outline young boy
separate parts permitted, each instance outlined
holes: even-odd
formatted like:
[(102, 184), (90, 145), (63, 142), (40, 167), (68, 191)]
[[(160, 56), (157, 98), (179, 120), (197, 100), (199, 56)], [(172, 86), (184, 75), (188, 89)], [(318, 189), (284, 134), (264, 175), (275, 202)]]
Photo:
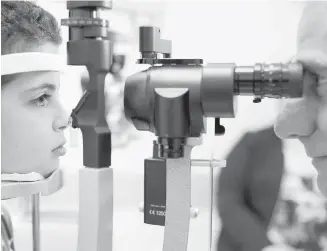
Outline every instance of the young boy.
[[(59, 167), (59, 157), (65, 154), (65, 149), (62, 147), (65, 143), (64, 130), (68, 127), (69, 114), (65, 112), (58, 98), (59, 78), (59, 72), (47, 71), (38, 72), (36, 71), (2, 76), (1, 83), (2, 94), (1, 127), (2, 142), (1, 153), (1, 173), (27, 173), (36, 172), (46, 177)], [(1, 55), (29, 52), (41, 52), (55, 54), (59, 54), (59, 47), (62, 43), (62, 38), (60, 32), (60, 27), (55, 19), (50, 13), (30, 2), (24, 1), (1, 1)]]
[[(28, 62), (20, 61), (15, 65), (3, 65), (9, 61), (2, 60), (1, 92), (1, 137), (1, 175), (16, 173), (20, 174), (37, 173), (45, 178), (52, 174), (59, 166), (59, 157), (65, 155), (65, 143), (64, 130), (68, 127), (69, 115), (63, 108), (59, 100), (58, 95), (60, 71), (49, 71), (39, 62), (42, 71), (37, 71), (36, 58)], [(1, 1), (1, 49), (2, 59), (7, 55), (22, 53), (40, 52), (51, 56), (59, 54), (59, 47), (62, 43), (62, 38), (60, 32), (60, 27), (55, 19), (50, 13), (30, 2), (24, 1)], [(14, 251), (12, 228), (8, 212), (2, 207), (1, 227), (2, 231), (2, 251)], [(11, 67), (19, 69), (23, 66), (28, 68), (29, 64), (36, 70), (13, 74), (3, 75), (6, 70)], [(50, 62), (44, 62), (45, 65)]]

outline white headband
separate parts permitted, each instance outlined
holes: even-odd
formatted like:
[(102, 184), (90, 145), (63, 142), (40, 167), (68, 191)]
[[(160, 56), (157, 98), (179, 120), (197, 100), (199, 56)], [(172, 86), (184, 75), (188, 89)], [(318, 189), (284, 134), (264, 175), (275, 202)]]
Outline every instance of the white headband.
[(17, 53), (11, 54), (1, 55), (1, 75), (7, 75), (11, 74), (20, 73), (40, 71), (54, 71), (63, 72), (66, 66), (66, 62), (63, 57), (57, 54), (46, 53), (36, 52), (28, 52), (26, 53)]

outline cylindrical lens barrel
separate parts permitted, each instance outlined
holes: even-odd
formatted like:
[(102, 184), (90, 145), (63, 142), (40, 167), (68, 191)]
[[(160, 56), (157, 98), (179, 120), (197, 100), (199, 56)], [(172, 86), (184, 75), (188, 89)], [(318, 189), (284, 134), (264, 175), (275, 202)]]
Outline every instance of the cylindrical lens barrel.
[(265, 97), (272, 98), (297, 98), (302, 96), (303, 92), (303, 66), (299, 63), (291, 63), (289, 64), (256, 64), (253, 66), (237, 66), (235, 70), (234, 93), (238, 95), (244, 95), (255, 96), (263, 98)]

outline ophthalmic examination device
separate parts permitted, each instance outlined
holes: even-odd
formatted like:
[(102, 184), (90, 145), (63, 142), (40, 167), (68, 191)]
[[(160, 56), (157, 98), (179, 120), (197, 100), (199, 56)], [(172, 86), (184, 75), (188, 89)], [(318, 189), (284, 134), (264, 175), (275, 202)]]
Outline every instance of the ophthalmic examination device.
[[(236, 116), (236, 100), (239, 95), (254, 96), (254, 102), (259, 104), (262, 98), (297, 98), (302, 96), (303, 67), (299, 62), (287, 63), (257, 64), (250, 66), (238, 66), (233, 63), (220, 63), (204, 64), (202, 59), (171, 59), (172, 41), (161, 39), (159, 27), (144, 26), (139, 28), (139, 46), (141, 58), (136, 63), (147, 64), (149, 68), (128, 77), (125, 83), (124, 96), (124, 110), (126, 118), (140, 131), (152, 132), (158, 138), (153, 143), (153, 156), (144, 162), (144, 223), (165, 226), (163, 251), (187, 251), (191, 202), (191, 152), (193, 147), (201, 144), (201, 137), (206, 131), (206, 118), (215, 118), (215, 135), (224, 135), (225, 129), (220, 122), (220, 118), (232, 118)], [(81, 129), (83, 140), (83, 167), (80, 171), (79, 180), (79, 208), (78, 251), (113, 251), (113, 170), (111, 166), (111, 134), (105, 118), (105, 77), (109, 73), (113, 58), (113, 53), (109, 21), (101, 18), (100, 10), (111, 10), (113, 6), (111, 1), (66, 1), (70, 17), (62, 20), (62, 25), (69, 26), (69, 40), (67, 44), (67, 65), (86, 66), (89, 74), (89, 80), (84, 93), (76, 107), (72, 110), (73, 127)]]

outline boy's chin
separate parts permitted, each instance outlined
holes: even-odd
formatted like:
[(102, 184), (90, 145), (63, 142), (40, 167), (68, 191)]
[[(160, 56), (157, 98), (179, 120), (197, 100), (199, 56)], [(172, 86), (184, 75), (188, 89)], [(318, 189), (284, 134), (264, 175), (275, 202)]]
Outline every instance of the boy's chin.
[(56, 160), (52, 160), (51, 163), (50, 163), (41, 169), (39, 172), (44, 178), (47, 178), (51, 176), (55, 171), (59, 169), (59, 159), (54, 159)]

